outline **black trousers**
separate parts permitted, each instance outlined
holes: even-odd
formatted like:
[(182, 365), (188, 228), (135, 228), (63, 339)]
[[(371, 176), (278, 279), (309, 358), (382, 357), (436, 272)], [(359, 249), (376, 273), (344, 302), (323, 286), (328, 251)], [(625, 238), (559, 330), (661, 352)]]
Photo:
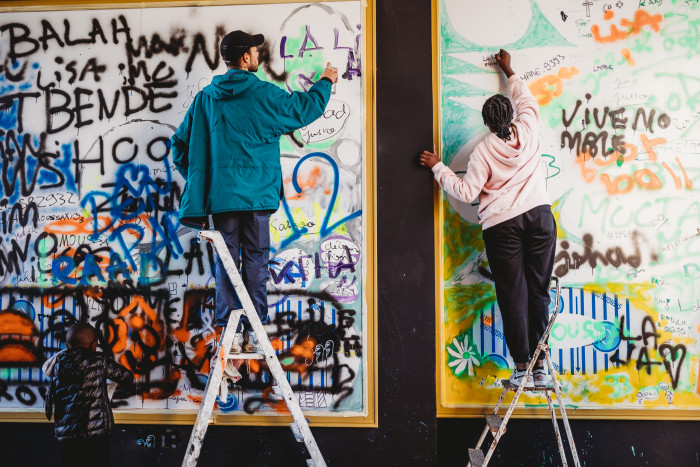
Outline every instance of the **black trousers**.
[(101, 436), (84, 439), (62, 441), (60, 444), (61, 462), (61, 467), (110, 467), (109, 442), (109, 436)]
[(518, 216), (484, 230), (483, 235), (486, 251), (495, 284), (497, 300), (503, 321), (506, 343), (514, 361), (518, 363), (527, 363), (533, 354), (547, 326), (549, 318), (548, 308), (550, 303), (549, 284), (553, 268), (556, 242), (556, 224), (549, 205), (543, 205), (534, 208)]

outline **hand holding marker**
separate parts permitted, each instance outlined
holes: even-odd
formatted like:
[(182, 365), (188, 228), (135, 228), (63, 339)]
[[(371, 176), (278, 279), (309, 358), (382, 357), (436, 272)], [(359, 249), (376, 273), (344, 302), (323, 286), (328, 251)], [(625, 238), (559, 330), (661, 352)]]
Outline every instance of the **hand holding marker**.
[(331, 80), (332, 86), (331, 94), (336, 94), (336, 85), (338, 78), (338, 67), (331, 67), (331, 62), (327, 62), (326, 68), (321, 75), (321, 79), (325, 77)]

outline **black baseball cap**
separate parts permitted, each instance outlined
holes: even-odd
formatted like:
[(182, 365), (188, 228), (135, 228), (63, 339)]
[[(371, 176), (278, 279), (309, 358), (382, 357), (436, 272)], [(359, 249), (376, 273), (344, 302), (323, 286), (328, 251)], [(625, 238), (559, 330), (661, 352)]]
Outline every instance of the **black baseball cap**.
[(224, 60), (229, 62), (238, 60), (246, 52), (252, 47), (256, 47), (263, 44), (265, 40), (263, 34), (250, 35), (240, 30), (236, 30), (227, 34), (221, 41), (220, 46), (220, 52)]

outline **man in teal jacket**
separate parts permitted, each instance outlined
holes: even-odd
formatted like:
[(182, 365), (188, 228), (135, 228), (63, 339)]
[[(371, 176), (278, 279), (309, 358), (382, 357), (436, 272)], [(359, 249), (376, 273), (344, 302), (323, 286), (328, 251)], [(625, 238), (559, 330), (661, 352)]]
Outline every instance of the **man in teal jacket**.
[[(337, 80), (337, 70), (328, 65), (317, 82), (306, 92), (287, 92), (272, 84), (261, 80), (254, 74), (258, 69), (258, 48), (264, 41), (263, 35), (249, 35), (241, 31), (234, 31), (223, 37), (220, 47), (222, 58), (229, 69), (225, 74), (214, 77), (211, 84), (198, 93), (171, 141), (173, 162), (186, 181), (179, 212), (180, 223), (202, 229), (208, 228), (208, 216), (212, 214), (215, 229), (220, 231), (238, 267), (243, 262), (242, 278), (261, 319), (267, 321), (267, 283), (270, 240), (269, 235), (269, 217), (278, 209), (282, 193), (282, 180), (279, 141), (281, 136), (311, 123), (322, 115), (330, 97), (332, 84)], [(217, 255), (215, 275), (216, 322), (220, 327), (227, 324), (231, 310), (242, 308), (221, 261)], [(232, 351), (256, 352), (258, 348), (248, 322), (244, 321), (237, 331)]]

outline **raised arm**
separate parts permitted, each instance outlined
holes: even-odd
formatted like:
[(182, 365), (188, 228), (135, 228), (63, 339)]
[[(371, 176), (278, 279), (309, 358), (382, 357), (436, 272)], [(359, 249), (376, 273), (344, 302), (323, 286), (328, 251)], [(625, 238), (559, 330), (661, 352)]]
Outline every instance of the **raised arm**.
[(487, 166), (481, 162), (477, 155), (473, 153), (468, 165), (467, 171), (462, 178), (458, 176), (448, 167), (440, 161), (440, 157), (434, 147), (434, 152), (424, 151), (420, 156), (420, 164), (429, 168), (433, 171), (435, 178), (441, 187), (451, 196), (465, 203), (469, 203), (476, 199), (487, 181), (489, 176), (489, 170)]
[(515, 121), (521, 123), (533, 132), (537, 131), (538, 123), (538, 106), (536, 101), (525, 82), (517, 77), (511, 67), (511, 57), (509, 53), (502, 48), (496, 56), (496, 61), (508, 79), (508, 82), (512, 98), (515, 103), (516, 116)]
[(128, 369), (109, 358), (105, 358), (105, 376), (111, 380), (120, 384), (132, 384), (134, 380), (134, 376), (132, 372)]
[(294, 92), (288, 93), (275, 87), (275, 101), (279, 127), (277, 131), (280, 135), (296, 130), (313, 122), (322, 115), (330, 98), (332, 84), (337, 81), (337, 68), (333, 68), (328, 63), (319, 80), (306, 92)]

